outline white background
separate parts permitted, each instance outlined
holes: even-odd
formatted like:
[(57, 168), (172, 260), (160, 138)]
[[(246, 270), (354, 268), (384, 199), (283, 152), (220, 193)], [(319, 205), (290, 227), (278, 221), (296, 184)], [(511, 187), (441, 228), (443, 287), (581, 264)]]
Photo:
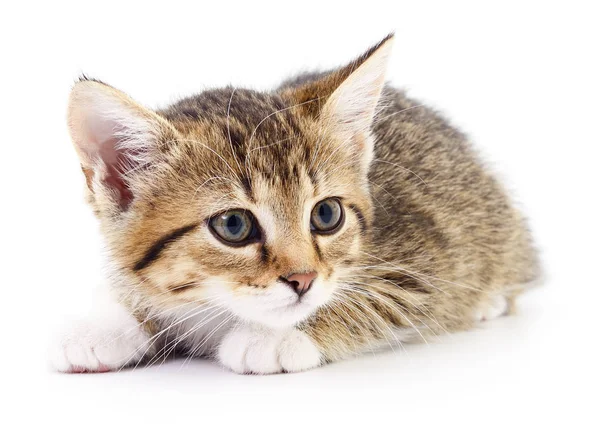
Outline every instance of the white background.
[[(1, 219), (1, 310), (1, 435), (218, 435), (242, 434), (281, 435), (536, 435), (560, 433), (577, 436), (599, 435), (598, 285), (599, 241), (598, 188), (600, 89), (598, 13), (593, 2), (504, 2), (492, 3), (346, 1), (341, 3), (298, 1), (267, 4), (217, 1), (180, 3), (175, 1), (133, 3), (122, 1), (5, 3), (0, 7)], [(45, 352), (52, 325), (89, 304), (93, 288), (101, 278), (100, 243), (94, 219), (83, 202), (83, 179), (65, 127), (66, 99), (74, 79), (82, 72), (121, 88), (143, 103), (154, 107), (207, 87), (232, 84), (267, 89), (296, 70), (332, 67), (350, 60), (393, 29), (398, 34), (388, 76), (391, 82), (441, 109), (471, 137), (508, 185), (529, 217), (543, 255), (547, 283), (520, 299), (520, 314), (425, 345), (348, 361), (300, 374), (260, 377), (234, 375), (206, 361), (175, 362), (148, 369), (96, 375), (58, 375), (47, 370)]]

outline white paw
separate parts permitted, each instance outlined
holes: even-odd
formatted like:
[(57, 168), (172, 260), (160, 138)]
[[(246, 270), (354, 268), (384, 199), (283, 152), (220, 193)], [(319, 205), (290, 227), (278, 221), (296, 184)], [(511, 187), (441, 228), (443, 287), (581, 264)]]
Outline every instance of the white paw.
[(227, 334), (221, 343), (218, 350), (218, 359), (225, 366), (237, 373), (267, 374), (285, 372), (296, 372), (316, 367), (321, 364), (321, 354), (310, 338), (305, 334), (295, 329), (276, 331), (260, 327), (243, 326), (234, 329)]
[(58, 337), (56, 342), (50, 349), (50, 364), (57, 371), (70, 373), (93, 372), (104, 372), (119, 369), (130, 364), (139, 362), (149, 349), (148, 335), (140, 329), (134, 318), (129, 315), (130, 319), (125, 322), (121, 319), (117, 321), (114, 317), (108, 317), (105, 321), (98, 318), (74, 322), (67, 326)]
[(500, 295), (496, 295), (491, 298), (486, 304), (475, 313), (475, 321), (489, 321), (504, 315), (508, 313), (509, 306), (508, 301), (504, 296)]

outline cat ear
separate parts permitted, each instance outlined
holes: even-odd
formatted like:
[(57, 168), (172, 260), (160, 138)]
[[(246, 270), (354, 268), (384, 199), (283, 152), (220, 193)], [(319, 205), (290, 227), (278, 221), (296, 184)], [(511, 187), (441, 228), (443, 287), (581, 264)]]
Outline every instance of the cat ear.
[(321, 111), (320, 117), (333, 132), (343, 141), (347, 141), (354, 136), (358, 135), (369, 134), (377, 106), (384, 86), (387, 63), (393, 43), (393, 36), (389, 36), (361, 57), (358, 65), (333, 92), (327, 99)]
[(370, 132), (378, 103), (384, 86), (387, 63), (393, 43), (394, 35), (390, 34), (350, 64), (315, 79), (308, 78), (286, 84), (282, 88), (282, 93), (298, 103), (299, 110), (307, 115), (319, 119), (332, 134), (349, 147), (358, 147), (357, 152), (362, 155), (364, 166), (368, 167), (373, 155), (373, 143)]
[(156, 146), (160, 137), (169, 126), (167, 122), (155, 113), (143, 107), (121, 92), (103, 83), (92, 80), (84, 80), (77, 83), (71, 92), (68, 111), (68, 123), (71, 137), (78, 153), (87, 184), (94, 197), (104, 194), (122, 210), (127, 210), (134, 196), (128, 174), (149, 164), (152, 151)]

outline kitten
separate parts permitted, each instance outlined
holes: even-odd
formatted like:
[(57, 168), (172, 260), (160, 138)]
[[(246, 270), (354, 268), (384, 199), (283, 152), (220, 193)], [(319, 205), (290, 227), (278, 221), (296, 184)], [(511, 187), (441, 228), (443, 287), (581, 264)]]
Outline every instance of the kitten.
[(493, 175), (482, 164), (466, 138), (438, 114), (383, 83), (393, 39), (390, 35), (351, 63), (334, 71), (298, 76), (269, 93), (233, 88), (212, 90), (182, 100), (162, 110), (150, 111), (119, 91), (99, 81), (83, 78), (72, 89), (68, 117), (70, 131), (85, 176), (89, 201), (99, 221), (109, 251), (111, 274), (109, 292), (112, 303), (90, 318), (71, 325), (52, 351), (52, 362), (57, 370), (68, 372), (111, 370), (133, 365), (155, 363), (175, 354), (212, 357), (234, 372), (259, 374), (300, 371), (382, 347), (401, 348), (404, 342), (462, 329), (509, 312), (517, 295), (538, 276), (538, 262), (525, 222)]

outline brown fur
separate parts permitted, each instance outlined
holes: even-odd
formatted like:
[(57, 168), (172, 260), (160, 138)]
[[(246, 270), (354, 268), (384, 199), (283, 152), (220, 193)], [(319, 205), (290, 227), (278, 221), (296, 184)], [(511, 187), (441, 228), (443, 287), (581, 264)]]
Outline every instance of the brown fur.
[[(92, 164), (82, 157), (91, 203), (99, 219), (115, 269), (115, 280), (121, 299), (141, 321), (151, 319), (154, 311), (187, 302), (202, 301), (202, 282), (216, 276), (257, 293), (289, 272), (314, 270), (323, 277), (337, 276), (343, 298), (333, 300), (297, 326), (314, 339), (326, 360), (335, 360), (361, 351), (375, 343), (394, 340), (394, 329), (407, 327), (424, 336), (468, 328), (474, 323), (473, 314), (499, 292), (511, 299), (538, 275), (537, 261), (524, 220), (491, 172), (483, 165), (466, 138), (438, 114), (406, 97), (402, 91), (386, 86), (372, 128), (375, 141), (375, 158), (365, 174), (355, 148), (340, 146), (340, 141), (325, 131), (320, 119), (322, 107), (337, 87), (381, 45), (377, 45), (348, 66), (332, 72), (300, 75), (270, 93), (230, 88), (207, 91), (155, 112), (138, 108), (155, 126), (155, 147), (141, 166), (129, 165), (125, 180), (135, 199), (124, 211), (110, 199), (111, 193), (94, 188)], [(243, 248), (244, 256), (237, 249), (211, 244), (205, 221), (219, 211), (242, 206), (267, 208), (280, 227), (278, 241), (266, 241)], [(315, 237), (303, 228), (303, 203), (333, 196), (341, 198), (347, 215), (343, 232), (329, 237)], [(76, 85), (76, 89), (84, 87), (110, 88), (93, 80), (85, 80)], [(109, 88), (115, 96), (137, 106), (119, 91)]]

